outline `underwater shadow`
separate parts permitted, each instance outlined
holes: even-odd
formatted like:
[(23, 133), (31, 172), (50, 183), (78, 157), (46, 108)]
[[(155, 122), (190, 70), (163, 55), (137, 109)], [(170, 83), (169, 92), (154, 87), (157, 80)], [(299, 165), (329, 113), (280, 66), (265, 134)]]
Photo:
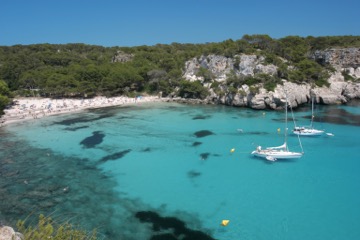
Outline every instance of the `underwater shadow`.
[(103, 142), (103, 138), (105, 137), (105, 133), (104, 135), (101, 131), (94, 131), (92, 136), (88, 137), (84, 139), (80, 142), (80, 145), (83, 145), (84, 148), (93, 148), (97, 145)]
[(205, 233), (198, 230), (194, 230), (190, 229), (186, 226), (186, 223), (177, 218), (173, 217), (163, 217), (155, 212), (151, 211), (140, 211), (135, 214), (135, 217), (141, 222), (146, 223), (150, 223), (151, 227), (155, 234), (152, 235), (151, 240), (161, 239), (165, 239), (169, 240), (174, 239), (179, 239), (200, 240), (216, 240)]

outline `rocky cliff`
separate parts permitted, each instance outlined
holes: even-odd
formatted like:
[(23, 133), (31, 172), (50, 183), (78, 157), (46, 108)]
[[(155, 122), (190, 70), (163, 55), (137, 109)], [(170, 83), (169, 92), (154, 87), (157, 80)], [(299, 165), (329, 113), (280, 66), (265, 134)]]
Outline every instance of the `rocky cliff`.
[[(252, 92), (250, 86), (242, 85), (237, 94), (228, 93), (223, 96), (218, 95), (211, 89), (210, 84), (206, 84), (203, 77), (198, 74), (201, 68), (204, 68), (212, 74), (214, 81), (221, 83), (225, 81), (229, 73), (234, 73), (238, 76), (253, 76), (259, 73), (273, 75), (277, 74), (277, 66), (265, 63), (265, 58), (257, 55), (247, 55), (243, 54), (230, 58), (216, 55), (202, 56), (199, 58), (193, 58), (185, 63), (184, 78), (190, 81), (198, 80), (202, 82), (208, 87), (211, 94), (204, 102), (209, 103), (215, 102), (228, 105), (250, 107), (256, 109), (263, 109), (268, 108), (275, 109), (282, 108), (286, 92), (291, 105), (295, 107), (310, 101), (312, 95), (315, 97), (316, 103), (325, 104), (341, 104), (355, 98), (360, 98), (360, 84), (358, 80), (360, 77), (360, 49), (354, 48), (346, 49), (330, 49), (322, 51), (315, 51), (310, 57), (314, 60), (323, 65), (331, 65), (335, 70), (328, 79), (329, 87), (311, 87), (310, 84), (296, 84), (283, 79), (282, 84), (278, 84), (274, 91), (268, 91), (260, 84), (256, 86), (259, 90), (256, 94)], [(352, 80), (345, 80), (344, 73), (345, 72)]]
[(249, 75), (253, 76), (257, 73), (263, 73), (273, 75), (277, 73), (277, 66), (270, 64), (266, 66), (264, 62), (265, 58), (263, 56), (251, 55), (239, 55), (234, 58), (229, 58), (222, 56), (215, 55), (203, 56), (199, 58), (194, 58), (190, 60), (185, 63), (185, 71), (184, 75), (185, 79), (192, 81), (198, 80), (203, 81), (203, 77), (197, 75), (201, 67), (210, 71), (215, 78), (215, 81), (221, 82), (226, 80), (226, 76), (232, 72), (234, 72), (237, 76), (242, 75), (246, 76)]
[(323, 65), (329, 64), (339, 69), (344, 68), (342, 69), (347, 69), (351, 71), (360, 78), (360, 49), (358, 48), (347, 48), (345, 49), (330, 49), (323, 51), (316, 51), (312, 54), (311, 58)]

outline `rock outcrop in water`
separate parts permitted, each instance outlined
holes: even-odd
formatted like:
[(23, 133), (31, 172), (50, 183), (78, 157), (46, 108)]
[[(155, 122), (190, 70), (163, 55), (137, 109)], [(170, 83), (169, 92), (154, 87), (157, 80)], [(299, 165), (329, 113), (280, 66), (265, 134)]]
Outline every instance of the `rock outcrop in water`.
[(265, 63), (265, 58), (257, 55), (249, 55), (243, 54), (230, 58), (223, 56), (214, 55), (202, 56), (199, 58), (193, 58), (185, 63), (184, 78), (190, 81), (200, 80), (204, 86), (208, 87), (210, 94), (205, 100), (193, 100), (194, 103), (217, 103), (234, 106), (245, 107), (249, 107), (255, 109), (278, 109), (283, 107), (285, 97), (284, 90), (285, 88), (292, 106), (295, 107), (310, 102), (311, 96), (315, 96), (316, 103), (328, 105), (345, 103), (352, 99), (360, 98), (360, 83), (355, 81), (347, 81), (344, 76), (344, 72), (353, 79), (360, 79), (360, 49), (356, 48), (350, 48), (346, 49), (330, 49), (322, 51), (316, 51), (309, 57), (319, 63), (325, 65), (331, 65), (335, 70), (328, 79), (329, 87), (313, 87), (308, 83), (300, 84), (296, 84), (283, 79), (283, 85), (278, 84), (273, 91), (267, 91), (261, 84), (257, 85), (258, 89), (258, 93), (253, 93), (250, 86), (243, 84), (236, 94), (227, 93), (225, 96), (220, 96), (212, 89), (210, 84), (205, 82), (203, 77), (197, 74), (201, 68), (208, 70), (212, 75), (214, 80), (220, 83), (225, 81), (229, 73), (233, 73), (238, 76), (253, 76), (260, 73), (275, 76), (277, 73), (277, 66)]

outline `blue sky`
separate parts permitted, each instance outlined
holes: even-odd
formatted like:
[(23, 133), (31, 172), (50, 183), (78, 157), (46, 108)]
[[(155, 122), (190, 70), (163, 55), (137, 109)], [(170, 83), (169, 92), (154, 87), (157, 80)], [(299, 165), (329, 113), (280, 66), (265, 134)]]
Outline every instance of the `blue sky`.
[(360, 0), (344, 0), (340, 1), (330, 0), (272, 0), (170, 0), (0, 0), (0, 46), (22, 45), (42, 43), (60, 44), (73, 43), (81, 43), (105, 46), (131, 46), (179, 43), (194, 43), (219, 42), (229, 39), (237, 40), (246, 34), (266, 34), (276, 39), (291, 35), (305, 36), (332, 36), (347, 35), (360, 36)]

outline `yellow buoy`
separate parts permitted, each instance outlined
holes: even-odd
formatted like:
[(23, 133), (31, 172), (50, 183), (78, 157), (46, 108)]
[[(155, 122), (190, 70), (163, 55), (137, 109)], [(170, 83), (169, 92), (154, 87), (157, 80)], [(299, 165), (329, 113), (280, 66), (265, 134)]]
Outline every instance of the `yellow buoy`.
[(280, 133), (281, 131), (280, 127), (279, 129), (278, 127), (277, 132)]
[(229, 151), (232, 153), (236, 152), (235, 151), (235, 148), (233, 148)]
[(227, 226), (229, 224), (230, 220), (222, 220), (221, 225), (223, 226)]

